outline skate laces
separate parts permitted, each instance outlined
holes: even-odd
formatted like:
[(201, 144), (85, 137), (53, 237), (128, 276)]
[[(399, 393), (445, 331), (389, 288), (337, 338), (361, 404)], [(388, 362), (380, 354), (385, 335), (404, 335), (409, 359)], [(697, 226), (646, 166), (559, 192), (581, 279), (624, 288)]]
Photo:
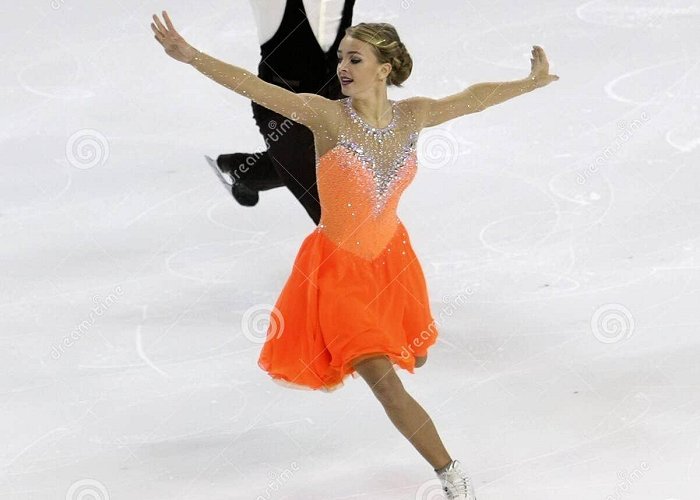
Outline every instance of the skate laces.
[(448, 499), (460, 499), (473, 500), (474, 496), (471, 496), (471, 484), (470, 479), (457, 461), (453, 461), (446, 470), (439, 474), (439, 476), (443, 484), (443, 489)]

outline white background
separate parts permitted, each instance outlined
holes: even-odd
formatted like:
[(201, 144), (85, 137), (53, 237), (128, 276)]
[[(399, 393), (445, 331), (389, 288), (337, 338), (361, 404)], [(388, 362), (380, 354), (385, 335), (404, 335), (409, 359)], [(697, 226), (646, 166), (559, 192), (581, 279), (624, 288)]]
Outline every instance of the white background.
[[(360, 377), (331, 394), (280, 388), (256, 365), (266, 309), (280, 293), (300, 244), (315, 225), (285, 188), (263, 192), (256, 208), (241, 207), (221, 188), (202, 156), (264, 148), (247, 100), (166, 56), (150, 30), (151, 15), (167, 9), (180, 33), (201, 51), (256, 72), (259, 49), (252, 12), (247, 1), (42, 1), (4, 3), (2, 10), (0, 245), (0, 497), (9, 499), (439, 499), (434, 471), (395, 428)], [(353, 20), (394, 23), (414, 59), (414, 71), (403, 89), (389, 89), (390, 99), (446, 96), (481, 81), (504, 81), (527, 77), (531, 45), (542, 45), (560, 81), (526, 95), (422, 132), (419, 144), (419, 172), (398, 208), (426, 275), (440, 337), (423, 368), (399, 374), (408, 390), (428, 411), (452, 457), (460, 460), (471, 473), (479, 500), (697, 499), (700, 488), (699, 315), (700, 145), (699, 4), (692, 1), (376, 1), (358, 0)]]

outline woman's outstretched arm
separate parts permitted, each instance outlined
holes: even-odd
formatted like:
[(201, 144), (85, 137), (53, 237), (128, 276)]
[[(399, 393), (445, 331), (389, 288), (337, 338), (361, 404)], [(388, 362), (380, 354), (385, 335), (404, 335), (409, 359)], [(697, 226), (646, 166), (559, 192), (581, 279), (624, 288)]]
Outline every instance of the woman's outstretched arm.
[(155, 22), (151, 24), (156, 39), (164, 48), (166, 53), (178, 61), (187, 63), (216, 82), (238, 93), (271, 110), (311, 128), (324, 123), (326, 113), (333, 109), (333, 101), (315, 94), (305, 93), (295, 93), (269, 83), (244, 69), (221, 61), (199, 51), (187, 43), (176, 30), (166, 11), (163, 11), (164, 26), (155, 14), (153, 18)]
[(544, 86), (560, 78), (556, 75), (550, 75), (548, 62), (543, 49), (538, 46), (533, 46), (531, 62), (532, 66), (530, 75), (526, 78), (512, 81), (479, 83), (472, 85), (463, 91), (440, 99), (417, 97), (407, 99), (414, 107), (423, 127), (431, 127), (464, 115), (480, 111), (497, 104)]

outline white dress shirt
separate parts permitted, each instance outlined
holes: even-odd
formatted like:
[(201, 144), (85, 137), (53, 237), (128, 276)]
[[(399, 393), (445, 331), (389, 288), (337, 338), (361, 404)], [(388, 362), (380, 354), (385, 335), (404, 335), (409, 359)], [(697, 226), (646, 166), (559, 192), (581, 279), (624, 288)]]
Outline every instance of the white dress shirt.
[[(320, 46), (325, 52), (329, 50), (336, 38), (346, 0), (303, 0), (304, 7), (313, 32)], [(286, 6), (287, 0), (250, 0), (257, 28), (260, 45), (271, 39), (280, 27)]]

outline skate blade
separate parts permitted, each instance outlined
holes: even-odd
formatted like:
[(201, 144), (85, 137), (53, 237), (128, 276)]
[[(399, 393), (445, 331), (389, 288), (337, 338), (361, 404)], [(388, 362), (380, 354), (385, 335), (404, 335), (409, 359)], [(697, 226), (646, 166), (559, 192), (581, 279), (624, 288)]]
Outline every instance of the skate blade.
[(225, 173), (221, 171), (215, 160), (207, 155), (205, 155), (206, 160), (218, 178), (230, 194), (233, 183), (232, 179)]

